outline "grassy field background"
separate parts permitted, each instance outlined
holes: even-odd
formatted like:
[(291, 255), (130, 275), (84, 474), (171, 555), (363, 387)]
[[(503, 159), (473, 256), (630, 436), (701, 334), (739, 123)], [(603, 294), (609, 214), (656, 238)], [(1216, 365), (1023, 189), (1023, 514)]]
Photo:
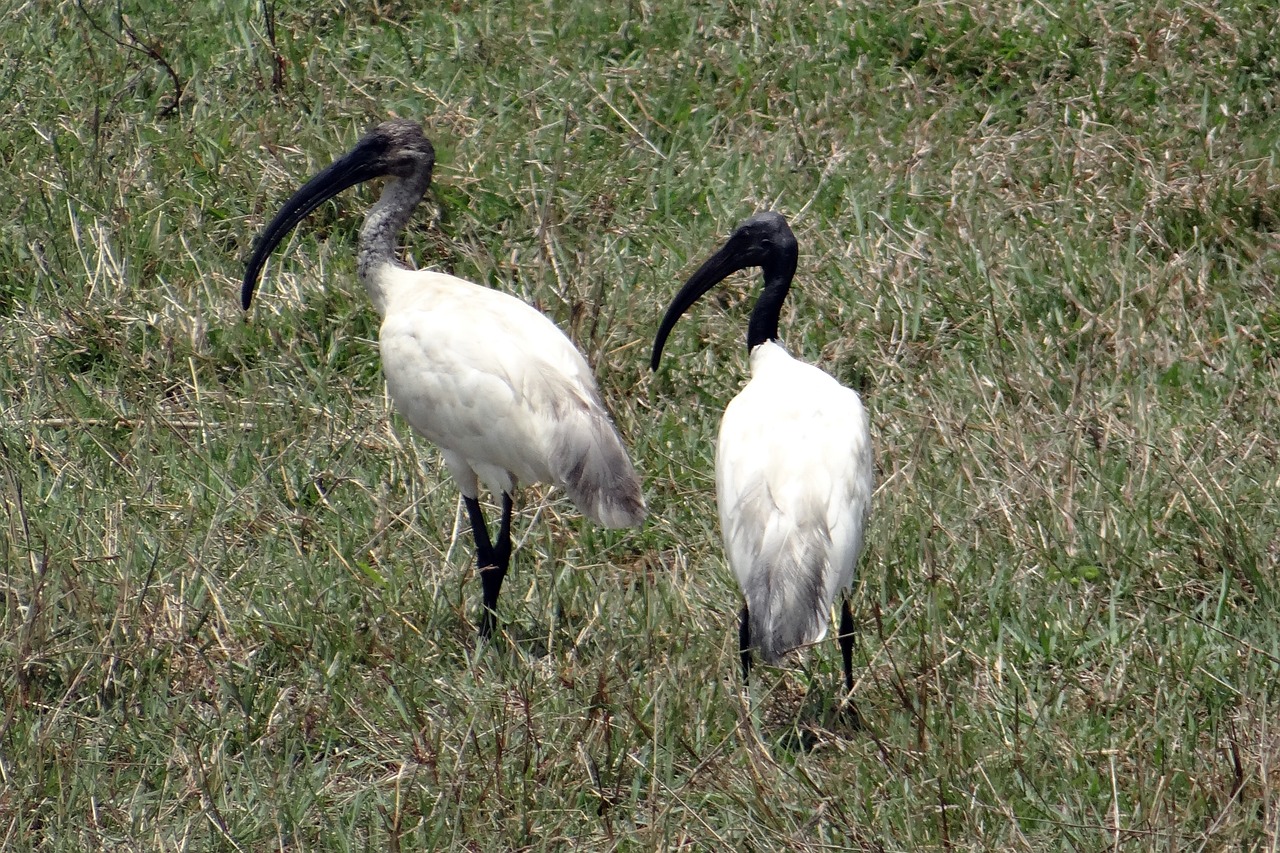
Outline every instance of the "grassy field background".
[[(0, 559), (0, 847), (9, 850), (753, 849), (1280, 850), (1280, 14), (1257, 2), (689, 3), (167, 3), (33, 2), (4, 7), (0, 67)], [(479, 589), (457, 492), (432, 449), (391, 412), (379, 372), (376, 317), (354, 279), (354, 234), (375, 192), (353, 190), (315, 213), (271, 264), (248, 322), (237, 305), (238, 280), (255, 233), (301, 182), (391, 113), (422, 119), (440, 155), (435, 184), (404, 240), (410, 258), (523, 297), (549, 314), (587, 353), (645, 480), (652, 518), (641, 531), (594, 530), (555, 492), (523, 490), (499, 644), (475, 655)], [(646, 370), (649, 345), (666, 300), (739, 219), (764, 206), (787, 214), (801, 243), (800, 275), (781, 328), (789, 348), (861, 391), (872, 415), (880, 484), (857, 592), (856, 698), (867, 728), (853, 732), (831, 713), (840, 673), (834, 640), (802, 655), (795, 670), (758, 669), (750, 708), (738, 692), (735, 588), (720, 551), (711, 472), (718, 415), (745, 378), (745, 326), (757, 281), (741, 275), (678, 326), (659, 375)]]

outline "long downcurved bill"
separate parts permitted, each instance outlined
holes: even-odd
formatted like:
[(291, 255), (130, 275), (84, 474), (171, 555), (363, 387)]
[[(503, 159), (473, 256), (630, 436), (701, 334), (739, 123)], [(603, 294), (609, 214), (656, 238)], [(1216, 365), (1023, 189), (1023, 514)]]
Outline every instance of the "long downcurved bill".
[(242, 309), (248, 310), (262, 269), (267, 259), (276, 246), (310, 213), (326, 201), (351, 186), (380, 176), (383, 172), (374, 163), (376, 152), (364, 139), (355, 148), (312, 178), (291, 197), (258, 237), (253, 253), (247, 264), (241, 294)]
[(751, 265), (742, 256), (741, 249), (732, 240), (706, 260), (690, 278), (672, 300), (658, 329), (651, 356), (651, 369), (657, 371), (665, 343), (675, 324), (682, 314), (715, 285), (730, 275)]

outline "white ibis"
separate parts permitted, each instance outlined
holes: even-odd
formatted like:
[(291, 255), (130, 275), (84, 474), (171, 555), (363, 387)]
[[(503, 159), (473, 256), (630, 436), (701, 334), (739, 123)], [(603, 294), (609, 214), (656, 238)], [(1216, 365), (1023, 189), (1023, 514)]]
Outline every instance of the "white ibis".
[[(666, 339), (680, 316), (714, 285), (742, 268), (762, 267), (764, 286), (749, 318), (747, 341), (752, 379), (727, 406), (721, 423), (715, 462), (717, 501), (727, 559), (744, 595), (739, 637), (744, 679), (749, 677), (752, 647), (758, 649), (765, 662), (776, 663), (790, 650), (821, 640), (826, 634), (834, 597), (851, 587), (862, 546), (873, 490), (873, 460), (868, 418), (858, 395), (818, 368), (792, 358), (778, 341), (778, 317), (797, 268), (797, 241), (783, 216), (763, 211), (739, 225), (722, 248), (704, 262), (673, 299), (658, 329), (650, 365), (656, 371)], [(842, 598), (839, 640), (843, 658), (846, 692), (852, 692), (853, 619), (846, 594)]]
[[(241, 302), (247, 311), (265, 260), (284, 237), (314, 209), (348, 187), (380, 177), (388, 178), (380, 198), (367, 215), (359, 233), (357, 272), (381, 320), (379, 342), (384, 374), (394, 405), (415, 430), (439, 446), (448, 469), (460, 488), (474, 535), (483, 589), (482, 638), (493, 633), (498, 595), (510, 562), (512, 497), (518, 482), (560, 485), (584, 515), (605, 527), (639, 526), (646, 512), (639, 479), (602, 400), (587, 362), (567, 337), (538, 310), (511, 296), (443, 273), (408, 269), (395, 258), (395, 242), (431, 182), (435, 151), (416, 122), (396, 118), (376, 126), (348, 153), (305, 183), (261, 233), (246, 269)], [(501, 498), (502, 512), (495, 545), (491, 539), (478, 499), (480, 482)]]

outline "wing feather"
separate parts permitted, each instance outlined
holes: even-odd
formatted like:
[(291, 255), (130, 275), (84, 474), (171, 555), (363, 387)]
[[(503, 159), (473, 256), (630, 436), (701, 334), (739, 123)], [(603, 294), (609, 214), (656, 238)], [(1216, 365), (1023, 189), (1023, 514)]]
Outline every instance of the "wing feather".
[(465, 494), (478, 476), (492, 491), (512, 493), (516, 482), (548, 482), (563, 487), (585, 515), (606, 526), (631, 526), (643, 520), (645, 510), (639, 479), (604, 405), (589, 366), (567, 337), (540, 312), (514, 297), (441, 274), (418, 272), (417, 276), (430, 276), (434, 287), (409, 302), (389, 305), (380, 335), (384, 374), (397, 408), (416, 430), (446, 451), (445, 459)]

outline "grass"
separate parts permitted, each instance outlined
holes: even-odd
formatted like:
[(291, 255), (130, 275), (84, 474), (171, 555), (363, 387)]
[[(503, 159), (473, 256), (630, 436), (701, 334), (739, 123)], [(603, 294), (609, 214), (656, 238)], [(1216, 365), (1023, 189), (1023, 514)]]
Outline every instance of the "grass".
[[(13, 850), (644, 849), (1280, 850), (1280, 505), (1275, 424), (1280, 412), (1280, 19), (1263, 3), (1090, 2), (935, 4), (452, 4), (167, 4), (18, 3), (4, 12), (0, 90), (12, 111), (0, 134), (0, 563), (4, 568), (0, 636), (0, 846)], [(415, 260), (517, 294), (545, 310), (588, 354), (645, 479), (652, 517), (641, 531), (593, 530), (554, 492), (522, 492), (514, 567), (500, 606), (506, 637), (480, 654), (473, 649), (479, 594), (458, 499), (434, 451), (390, 411), (379, 374), (375, 316), (354, 281), (354, 234), (373, 193), (352, 191), (316, 213), (273, 261), (247, 323), (237, 307), (238, 277), (256, 231), (298, 184), (388, 113), (422, 118), (441, 156), (434, 187), (404, 241)], [(867, 729), (852, 732), (829, 713), (840, 675), (834, 642), (761, 676), (744, 706), (735, 667), (737, 594), (720, 550), (710, 474), (718, 414), (745, 377), (744, 329), (755, 282), (743, 277), (680, 324), (657, 376), (646, 371), (648, 346), (666, 299), (739, 219), (765, 205), (787, 214), (801, 242), (800, 280), (782, 324), (789, 347), (861, 391), (873, 416), (880, 484), (858, 590), (857, 700)]]

